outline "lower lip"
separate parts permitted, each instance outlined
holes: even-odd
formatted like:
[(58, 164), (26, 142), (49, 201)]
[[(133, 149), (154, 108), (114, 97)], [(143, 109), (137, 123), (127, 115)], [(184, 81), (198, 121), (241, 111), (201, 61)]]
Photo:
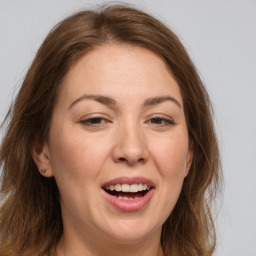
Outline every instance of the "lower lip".
[(138, 211), (144, 208), (149, 202), (153, 195), (155, 189), (151, 189), (143, 196), (136, 199), (131, 200), (127, 200), (119, 199), (115, 196), (113, 196), (108, 193), (103, 189), (102, 188), (103, 195), (108, 202), (117, 209), (124, 212), (131, 212)]

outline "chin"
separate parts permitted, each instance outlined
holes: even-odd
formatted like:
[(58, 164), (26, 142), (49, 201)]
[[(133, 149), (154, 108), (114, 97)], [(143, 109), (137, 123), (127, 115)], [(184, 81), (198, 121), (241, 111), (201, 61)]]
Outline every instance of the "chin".
[(139, 241), (147, 240), (148, 237), (154, 236), (159, 233), (159, 239), (160, 237), (162, 225), (160, 224), (156, 224), (154, 225), (152, 221), (149, 217), (147, 222), (145, 216), (140, 218), (136, 219), (133, 218), (128, 220), (124, 218), (122, 219), (116, 220), (111, 224), (113, 225), (109, 225), (107, 232), (105, 233), (106, 237), (114, 242), (115, 242), (119, 244), (135, 244), (141, 242)]

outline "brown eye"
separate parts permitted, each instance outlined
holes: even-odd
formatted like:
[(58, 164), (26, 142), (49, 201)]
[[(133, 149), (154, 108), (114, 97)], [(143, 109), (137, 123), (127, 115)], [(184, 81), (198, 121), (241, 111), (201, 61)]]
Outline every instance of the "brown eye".
[(150, 118), (149, 123), (152, 124), (163, 126), (173, 125), (174, 123), (172, 120), (164, 118), (159, 117), (155, 117), (151, 119)]
[(105, 118), (99, 117), (91, 117), (93, 118), (89, 118), (81, 121), (81, 122), (83, 125), (92, 126), (96, 126), (96, 127), (104, 124), (108, 122)]

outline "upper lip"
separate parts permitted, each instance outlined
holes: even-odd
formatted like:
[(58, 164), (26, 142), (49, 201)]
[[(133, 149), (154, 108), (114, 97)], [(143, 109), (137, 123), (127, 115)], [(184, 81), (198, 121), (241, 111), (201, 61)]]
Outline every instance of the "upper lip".
[(111, 185), (122, 184), (126, 184), (130, 185), (135, 184), (145, 184), (152, 188), (153, 187), (155, 187), (155, 183), (151, 180), (147, 178), (143, 177), (120, 177), (109, 180), (102, 185), (102, 188), (104, 188)]

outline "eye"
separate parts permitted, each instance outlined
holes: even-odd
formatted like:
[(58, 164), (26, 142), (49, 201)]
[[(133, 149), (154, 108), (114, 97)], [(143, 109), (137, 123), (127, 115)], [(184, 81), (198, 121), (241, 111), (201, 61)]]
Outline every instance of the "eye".
[(94, 127), (98, 127), (103, 125), (109, 122), (111, 122), (102, 117), (93, 117), (85, 119), (84, 119), (80, 122), (84, 125)]
[(163, 126), (170, 126), (175, 124), (173, 120), (171, 119), (160, 117), (154, 117), (150, 119), (146, 122), (153, 125), (162, 127)]

